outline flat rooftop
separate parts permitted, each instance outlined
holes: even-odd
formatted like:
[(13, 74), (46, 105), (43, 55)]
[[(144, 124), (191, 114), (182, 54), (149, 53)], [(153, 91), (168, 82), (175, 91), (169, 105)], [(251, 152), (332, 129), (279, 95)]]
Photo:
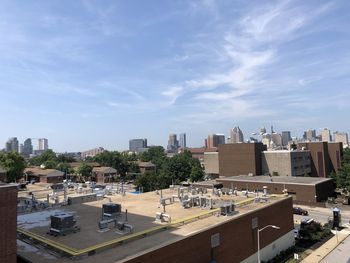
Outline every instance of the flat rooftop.
[[(50, 209), (18, 216), (18, 227), (33, 234), (58, 243), (63, 246), (82, 251), (100, 244), (129, 236), (120, 234), (113, 228), (105, 232), (98, 231), (98, 223), (101, 219), (102, 205), (111, 201), (122, 205), (122, 214), (118, 220), (125, 220), (125, 210), (128, 209), (128, 223), (134, 227), (134, 234), (149, 230), (155, 227), (168, 224), (155, 222), (156, 212), (163, 212), (163, 207), (159, 205), (160, 192), (149, 192), (141, 194), (128, 193), (124, 196), (118, 195), (109, 196), (103, 200), (68, 206), (62, 206), (56, 209)], [(75, 259), (74, 262), (93, 262), (102, 261), (106, 263), (123, 262), (143, 253), (147, 250), (152, 250), (185, 238), (191, 235), (227, 221), (232, 220), (242, 215), (279, 201), (286, 197), (276, 196), (271, 196), (267, 202), (254, 202), (255, 196), (253, 194), (247, 198), (244, 194), (239, 192), (238, 195), (224, 195), (218, 197), (209, 190), (204, 196), (211, 197), (214, 202), (232, 201), (237, 205), (235, 214), (231, 216), (217, 216), (217, 212), (211, 214), (207, 213), (215, 210), (206, 210), (198, 207), (182, 208), (181, 203), (175, 202), (165, 207), (165, 213), (171, 216), (171, 223), (186, 221), (186, 224), (175, 224), (161, 231), (154, 232), (141, 238), (136, 238), (120, 244), (98, 251), (93, 255)], [(18, 240), (17, 253), (33, 262), (43, 263), (52, 262), (73, 262), (71, 258), (56, 252), (48, 247), (40, 246)], [(71, 213), (77, 218), (77, 225), (81, 228), (79, 232), (57, 237), (45, 234), (49, 231), (50, 223), (50, 216), (58, 213)], [(177, 189), (167, 189), (162, 191), (163, 198), (170, 197), (178, 193)], [(198, 219), (197, 216), (204, 213), (208, 214)], [(186, 220), (191, 217), (193, 220)]]
[(330, 178), (310, 177), (306, 177), (298, 176), (300, 177), (292, 176), (258, 176), (238, 175), (240, 176), (225, 177), (221, 177), (216, 180), (221, 181), (228, 181), (233, 182), (237, 181), (254, 182), (275, 183), (281, 183), (298, 184), (302, 184), (315, 185), (324, 182), (333, 180)]

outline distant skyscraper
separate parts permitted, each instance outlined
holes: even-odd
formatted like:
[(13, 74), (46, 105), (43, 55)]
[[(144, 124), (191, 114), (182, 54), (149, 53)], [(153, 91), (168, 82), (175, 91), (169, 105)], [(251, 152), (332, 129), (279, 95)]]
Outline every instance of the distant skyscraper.
[(88, 157), (93, 157), (105, 151), (106, 150), (102, 147), (98, 147), (98, 148), (91, 149), (83, 152), (81, 152), (81, 156), (84, 160), (85, 159)]
[(289, 140), (290, 142), (292, 138), (291, 137), (291, 132), (289, 131), (282, 131), (282, 144), (283, 146), (287, 146), (289, 142)]
[(229, 143), (239, 143), (244, 142), (244, 139), (243, 134), (240, 128), (238, 127), (240, 126), (237, 126), (230, 130), (230, 138)]
[(223, 134), (211, 134), (213, 135), (209, 135), (206, 141), (206, 148), (211, 148), (218, 147), (219, 144), (225, 144), (225, 135)]
[(11, 151), (18, 152), (19, 150), (19, 143), (17, 137), (11, 137), (13, 138), (9, 138), (9, 139), (6, 143), (6, 144), (5, 148), (6, 152), (13, 152)]
[(147, 147), (147, 139), (132, 139), (130, 140), (129, 141), (129, 151), (136, 152), (143, 152)]
[(183, 133), (179, 134), (179, 146), (182, 148), (186, 148), (186, 133)]
[(348, 134), (344, 132), (335, 132), (334, 135), (335, 142), (342, 142), (343, 144), (343, 146), (348, 145)]
[(308, 130), (304, 132), (304, 137), (303, 135), (304, 140), (309, 141), (315, 141), (316, 139), (316, 130), (312, 129), (308, 129)]
[(271, 141), (273, 142), (274, 146), (281, 146), (282, 144), (282, 138), (281, 134), (276, 133), (272, 133), (274, 134), (271, 134)]
[(39, 138), (38, 141), (38, 150), (40, 151), (44, 151), (48, 150), (48, 139), (44, 138)]
[(26, 157), (28, 157), (33, 153), (33, 149), (32, 142), (30, 138), (29, 138), (24, 141), (22, 155)]
[(324, 128), (321, 133), (321, 141), (331, 142), (331, 131), (329, 129), (325, 128)]
[(169, 134), (169, 136), (167, 148), (168, 151), (176, 151), (179, 147), (179, 141), (177, 139), (177, 135), (175, 134)]

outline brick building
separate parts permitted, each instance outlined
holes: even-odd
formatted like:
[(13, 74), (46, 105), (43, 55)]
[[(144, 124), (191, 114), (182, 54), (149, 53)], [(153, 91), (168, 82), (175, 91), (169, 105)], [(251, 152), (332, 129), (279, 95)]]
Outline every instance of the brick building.
[(293, 197), (293, 202), (297, 204), (314, 205), (320, 202), (325, 202), (327, 198), (334, 195), (335, 186), (333, 180), (329, 178), (302, 177), (280, 176), (252, 176), (243, 175), (239, 176), (235, 176), (226, 178), (217, 178), (215, 182), (222, 183), (223, 187), (231, 188), (240, 190), (259, 191), (263, 191), (265, 185), (269, 194), (282, 194), (286, 188), (287, 193)]
[(338, 143), (334, 142), (335, 143), (319, 142), (306, 142), (302, 143), (297, 144), (298, 149), (305, 149), (310, 151), (311, 163), (311, 176), (318, 177), (328, 177), (331, 173), (336, 171), (340, 168), (343, 151), (342, 143)]
[(26, 178), (27, 182), (28, 181), (34, 180), (35, 182), (46, 183), (61, 183), (63, 182), (64, 172), (54, 169), (42, 169), (39, 167), (29, 167), (24, 170), (24, 174)]
[(102, 183), (113, 182), (115, 178), (117, 175), (117, 170), (111, 167), (94, 167), (92, 170), (92, 179), (98, 183)]
[(262, 175), (262, 153), (265, 148), (262, 143), (238, 143), (236, 144), (222, 144), (218, 146), (219, 158), (219, 169), (220, 175), (225, 177), (230, 176), (236, 176), (244, 174)]
[(337, 172), (341, 167), (341, 162), (343, 154), (343, 144), (340, 142), (332, 142), (328, 143), (328, 149), (329, 153), (331, 170), (335, 172)]
[(4, 263), (15, 263), (17, 260), (17, 254), (16, 256), (17, 249), (16, 240), (17, 232), (16, 234), (17, 224), (17, 185), (9, 184), (0, 184), (0, 232), (0, 261)]

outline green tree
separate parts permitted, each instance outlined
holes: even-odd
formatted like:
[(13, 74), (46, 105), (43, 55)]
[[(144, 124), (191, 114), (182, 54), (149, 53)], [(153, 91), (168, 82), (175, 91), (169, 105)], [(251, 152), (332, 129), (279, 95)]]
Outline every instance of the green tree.
[(199, 161), (198, 160), (198, 165), (193, 165), (191, 171), (190, 177), (190, 181), (193, 182), (202, 181), (204, 177), (204, 173), (203, 169), (199, 163)]
[(42, 155), (36, 156), (34, 157), (29, 160), (29, 164), (32, 165), (39, 166), (43, 164), (47, 167), (45, 168), (54, 168), (57, 166), (58, 162), (58, 160), (56, 155), (52, 150), (48, 150), (41, 154)]
[(140, 160), (144, 162), (149, 162), (149, 161), (156, 165), (157, 168), (161, 168), (163, 165), (167, 158), (164, 148), (161, 146), (160, 146), (149, 147), (148, 151), (143, 152), (140, 157)]
[(86, 179), (90, 177), (92, 172), (92, 166), (89, 165), (85, 163), (82, 163), (76, 170), (76, 174), (80, 176), (81, 176)]
[(71, 168), (70, 164), (69, 164), (65, 162), (63, 162), (59, 163), (56, 167), (56, 169), (65, 173), (65, 174), (69, 174), (73, 173), (73, 169)]
[(0, 166), (4, 168), (7, 172), (7, 182), (14, 182), (21, 178), (23, 175), (24, 170), (26, 166), (26, 163), (23, 157), (19, 154), (15, 152), (11, 152), (9, 153), (0, 153)]
[(157, 189), (159, 189), (159, 182), (157, 174), (153, 172), (146, 172), (146, 173), (138, 175), (134, 183), (136, 186), (142, 188), (144, 192), (153, 191)]

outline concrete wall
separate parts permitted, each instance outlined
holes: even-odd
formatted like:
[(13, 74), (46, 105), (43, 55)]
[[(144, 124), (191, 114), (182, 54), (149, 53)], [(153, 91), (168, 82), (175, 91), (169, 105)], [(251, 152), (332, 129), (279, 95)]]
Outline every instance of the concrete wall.
[(17, 248), (16, 242), (17, 216), (17, 186), (0, 185), (0, 262), (5, 263), (15, 263), (17, 260), (16, 252)]
[(254, 175), (262, 175), (261, 154), (264, 149), (264, 145), (261, 143), (238, 143), (236, 144), (223, 144), (218, 146), (219, 158), (219, 170), (220, 176), (228, 177), (229, 176), (235, 176), (239, 175), (252, 173)]
[[(281, 248), (285, 249), (293, 244), (294, 240), (290, 239), (290, 234), (294, 227), (292, 209), (292, 198), (287, 198), (267, 206), (250, 212), (211, 228), (187, 237), (174, 243), (168, 244), (138, 256), (136, 258), (124, 261), (130, 263), (161, 263), (165, 262), (170, 263), (207, 263), (213, 260), (222, 263), (238, 263), (250, 258), (257, 252), (257, 229), (252, 227), (252, 220), (257, 218), (259, 228), (271, 224), (279, 226), (280, 230), (272, 229), (266, 229), (260, 233), (260, 248), (266, 248), (263, 259), (272, 258)], [(211, 237), (219, 233), (220, 242), (217, 247), (211, 248)], [(267, 246), (272, 243), (278, 244), (277, 249), (274, 249)], [(277, 238), (282, 241), (276, 243)]]
[(278, 173), (278, 175), (289, 176), (303, 176), (311, 173), (310, 158), (310, 151), (286, 151), (264, 151), (262, 154), (262, 174), (268, 174), (273, 175), (274, 171)]
[(210, 174), (219, 174), (219, 157), (218, 152), (205, 152), (204, 155), (204, 163), (205, 173)]

